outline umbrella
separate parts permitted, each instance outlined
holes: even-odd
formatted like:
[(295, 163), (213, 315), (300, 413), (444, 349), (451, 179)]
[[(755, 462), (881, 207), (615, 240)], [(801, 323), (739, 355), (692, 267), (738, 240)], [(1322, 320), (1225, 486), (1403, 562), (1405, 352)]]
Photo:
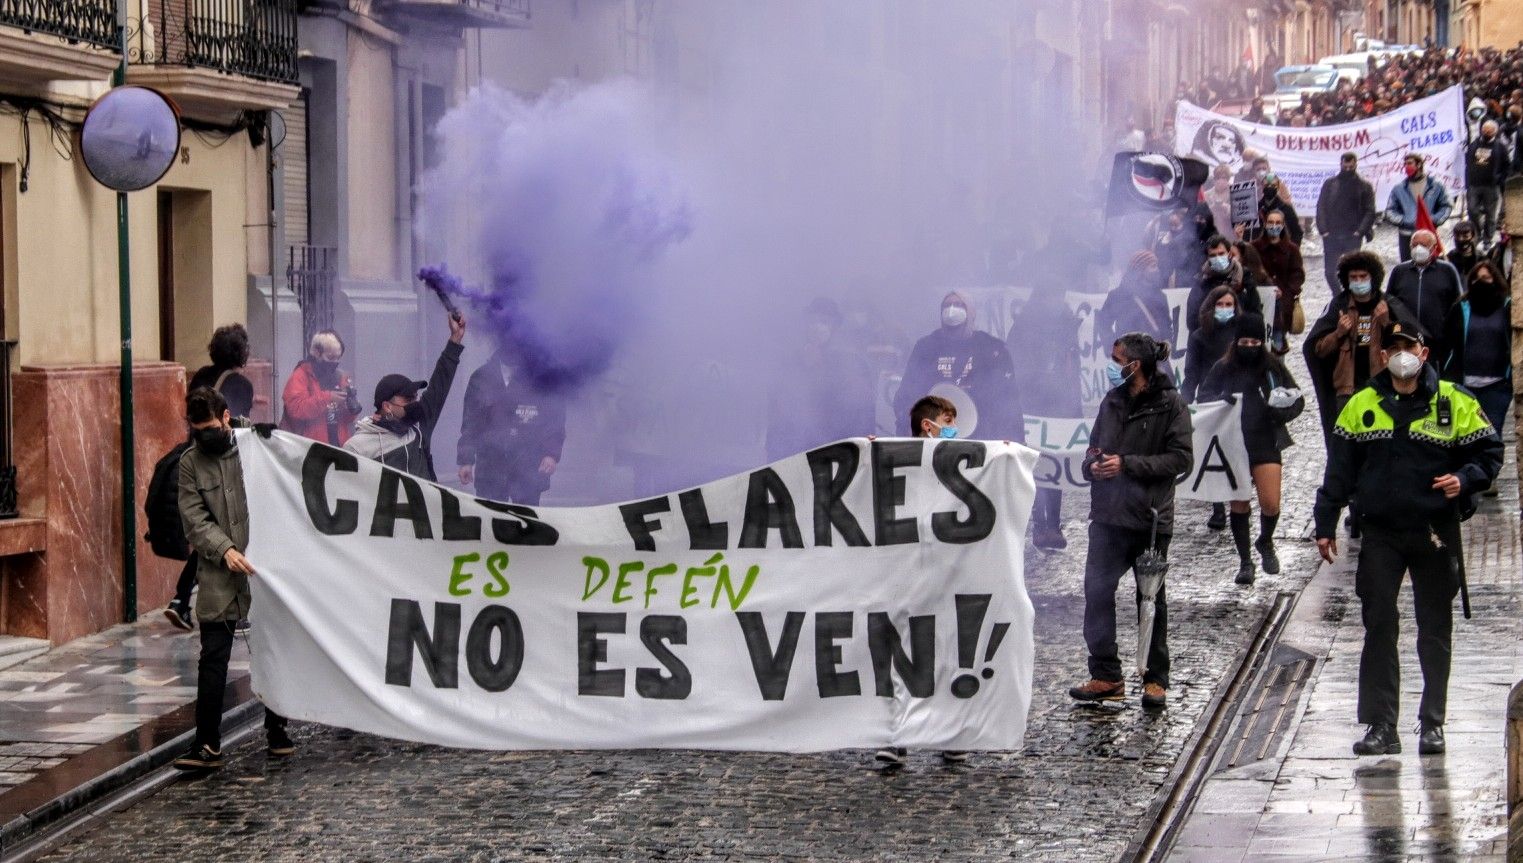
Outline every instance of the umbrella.
[(1165, 557), (1157, 548), (1158, 510), (1154, 507), (1151, 537), (1148, 549), (1139, 556), (1134, 566), (1140, 597), (1138, 613), (1137, 667), (1140, 673), (1146, 674), (1156, 608), (1155, 600), (1169, 566)]

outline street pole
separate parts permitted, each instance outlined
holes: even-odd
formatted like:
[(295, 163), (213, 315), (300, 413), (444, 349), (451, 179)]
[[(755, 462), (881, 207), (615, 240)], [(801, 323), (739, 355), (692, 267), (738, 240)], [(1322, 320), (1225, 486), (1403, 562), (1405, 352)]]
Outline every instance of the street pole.
[[(135, 448), (132, 361), (132, 327), (129, 227), (127, 194), (118, 190), (116, 197), (119, 296), (120, 358), (120, 394), (122, 505), (123, 618), (130, 624), (137, 619), (137, 581), (135, 495)], [(127, 13), (125, 0), (115, 0), (121, 60), (113, 76), (113, 87), (124, 85), (128, 59)]]

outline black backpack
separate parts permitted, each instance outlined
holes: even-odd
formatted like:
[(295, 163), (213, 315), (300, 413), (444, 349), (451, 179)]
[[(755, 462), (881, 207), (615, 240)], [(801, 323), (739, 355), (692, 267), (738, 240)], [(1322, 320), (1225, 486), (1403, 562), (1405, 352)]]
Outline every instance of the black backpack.
[(190, 548), (185, 535), (178, 502), (179, 468), (182, 455), (193, 445), (188, 440), (175, 447), (157, 461), (145, 498), (145, 511), (148, 529), (145, 537), (155, 554), (168, 559), (184, 561), (190, 557)]

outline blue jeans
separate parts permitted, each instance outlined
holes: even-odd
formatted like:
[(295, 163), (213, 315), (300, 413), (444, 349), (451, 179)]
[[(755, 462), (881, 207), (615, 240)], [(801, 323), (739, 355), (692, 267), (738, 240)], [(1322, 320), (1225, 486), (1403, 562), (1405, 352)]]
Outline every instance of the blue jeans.
[(1509, 414), (1512, 398), (1512, 381), (1505, 379), (1493, 384), (1472, 390), (1485, 413), (1500, 435)]

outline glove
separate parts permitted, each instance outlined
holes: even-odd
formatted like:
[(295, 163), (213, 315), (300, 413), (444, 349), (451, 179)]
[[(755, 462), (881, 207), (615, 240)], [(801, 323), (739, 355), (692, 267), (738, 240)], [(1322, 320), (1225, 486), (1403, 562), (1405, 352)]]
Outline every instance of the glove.
[(253, 429), (258, 436), (264, 439), (270, 439), (274, 430), (278, 427), (272, 423), (257, 423), (253, 425)]
[(1281, 387), (1275, 387), (1270, 393), (1267, 400), (1268, 405), (1273, 408), (1290, 408), (1303, 397), (1300, 390), (1295, 388)]

